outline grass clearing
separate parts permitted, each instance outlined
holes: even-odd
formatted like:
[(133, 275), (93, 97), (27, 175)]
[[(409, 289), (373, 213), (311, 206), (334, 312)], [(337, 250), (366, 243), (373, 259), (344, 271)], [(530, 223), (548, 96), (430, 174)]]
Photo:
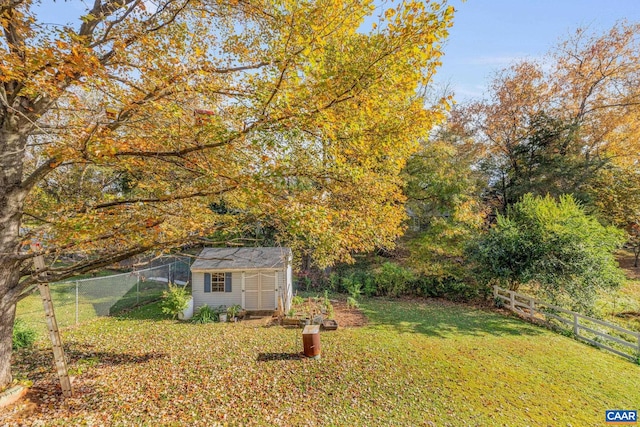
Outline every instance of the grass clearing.
[(623, 286), (619, 289), (602, 295), (597, 302), (595, 309), (601, 318), (607, 321), (614, 323), (631, 330), (640, 332), (640, 279), (634, 280), (627, 280)]
[(488, 311), (445, 302), (364, 299), (363, 308), (370, 320), (369, 326), (322, 333), (322, 360), (301, 359), (301, 330), (276, 327), (249, 327), (242, 323), (197, 325), (166, 320), (155, 303), (118, 318), (100, 318), (63, 333), (72, 371), (78, 375), (75, 381), (76, 396), (66, 401), (51, 391), (56, 387), (49, 350), (23, 351), (16, 354), (16, 374), (34, 381), (31, 395), (32, 407), (21, 412), (20, 405), (0, 413), (0, 424), (96, 425), (284, 425), (369, 426), (374, 425), (417, 426), (568, 425), (579, 426), (602, 425), (606, 408), (640, 409), (640, 367), (615, 356), (519, 320)]

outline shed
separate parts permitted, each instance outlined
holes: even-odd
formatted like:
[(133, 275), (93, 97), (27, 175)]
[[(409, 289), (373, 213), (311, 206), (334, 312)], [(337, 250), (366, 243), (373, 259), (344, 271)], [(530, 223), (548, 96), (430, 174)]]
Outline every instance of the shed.
[(229, 306), (237, 304), (249, 311), (275, 310), (278, 306), (278, 302), (280, 298), (285, 311), (290, 310), (292, 295), (292, 252), (290, 248), (272, 247), (256, 247), (252, 248), (204, 248), (191, 267), (192, 279), (192, 296), (195, 309), (203, 305), (214, 307), (222, 305)]

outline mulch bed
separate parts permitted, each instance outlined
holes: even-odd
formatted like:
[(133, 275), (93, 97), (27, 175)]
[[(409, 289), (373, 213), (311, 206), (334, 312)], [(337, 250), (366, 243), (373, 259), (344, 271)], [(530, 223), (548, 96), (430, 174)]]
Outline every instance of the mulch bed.
[(348, 308), (345, 301), (341, 301), (331, 300), (334, 310), (334, 314), (333, 319), (337, 322), (339, 327), (361, 327), (367, 324), (368, 320), (361, 310)]

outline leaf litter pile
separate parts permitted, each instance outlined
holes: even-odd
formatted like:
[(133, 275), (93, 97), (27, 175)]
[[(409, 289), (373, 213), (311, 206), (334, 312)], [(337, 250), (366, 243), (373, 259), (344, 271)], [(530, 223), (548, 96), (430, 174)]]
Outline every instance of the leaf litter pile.
[(52, 365), (51, 352), (46, 347), (15, 353), (14, 374), (34, 382), (26, 399), (0, 410), (0, 425), (89, 425), (93, 426), (136, 425), (357, 426), (385, 425), (408, 426), (428, 426), (558, 424), (590, 425), (599, 421), (606, 407), (640, 407), (640, 396), (628, 393), (637, 385), (640, 374), (633, 364), (537, 327), (490, 312), (457, 305), (404, 301), (368, 300), (363, 309), (372, 322), (362, 327), (321, 333), (322, 356), (320, 360), (303, 358), (301, 329), (246, 324), (194, 324), (162, 319), (157, 314), (135, 318), (100, 318), (63, 333), (70, 372), (74, 377), (74, 397), (63, 400)]

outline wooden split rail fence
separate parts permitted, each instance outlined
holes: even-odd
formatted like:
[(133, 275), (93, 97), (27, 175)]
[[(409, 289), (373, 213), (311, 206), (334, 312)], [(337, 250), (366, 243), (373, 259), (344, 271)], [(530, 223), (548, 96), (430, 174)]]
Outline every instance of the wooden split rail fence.
[[(494, 299), (504, 301), (506, 307), (524, 317), (554, 325), (554, 320), (573, 332), (574, 337), (598, 347), (634, 361), (640, 361), (640, 333), (631, 331), (614, 324), (577, 313), (513, 291), (494, 286)], [(591, 336), (586, 336), (585, 332)]]

